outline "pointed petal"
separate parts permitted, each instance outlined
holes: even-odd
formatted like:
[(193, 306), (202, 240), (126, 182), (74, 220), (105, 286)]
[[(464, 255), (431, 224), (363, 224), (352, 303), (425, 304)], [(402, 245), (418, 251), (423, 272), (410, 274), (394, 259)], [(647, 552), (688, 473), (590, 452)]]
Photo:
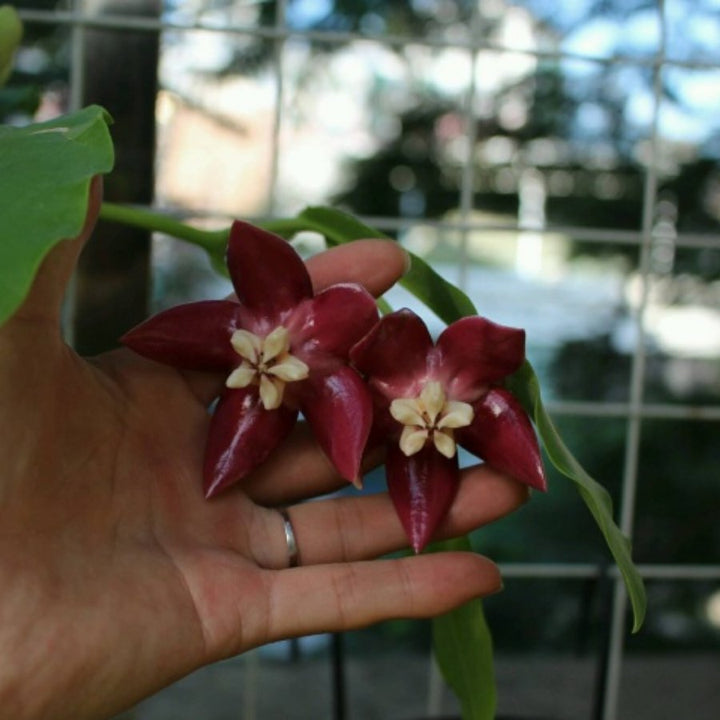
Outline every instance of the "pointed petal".
[(445, 412), (443, 416), (436, 425), (439, 428), (458, 428), (470, 425), (474, 417), (474, 411), (472, 405), (458, 401), (447, 402), (445, 408)]
[(352, 348), (350, 355), (352, 361), (363, 374), (370, 376), (371, 383), (388, 397), (415, 397), (419, 391), (418, 379), (426, 373), (426, 359), (433, 346), (433, 342), (429, 332), (423, 321), (414, 313), (406, 308), (383, 317), (365, 337)]
[(288, 242), (278, 236), (246, 223), (235, 221), (232, 226), (228, 245), (227, 264), (238, 300), (257, 315), (271, 319), (277, 318), (285, 311), (289, 310), (305, 299), (312, 297), (312, 284), (302, 259)]
[(545, 491), (547, 487), (538, 441), (530, 420), (517, 399), (508, 390), (497, 388), (488, 392), (482, 400), (474, 405), (475, 419), (470, 426), (456, 430), (455, 436), (458, 443), (497, 469), (534, 488)]
[(229, 340), (240, 323), (241, 307), (235, 302), (221, 300), (197, 302), (178, 306), (159, 313), (132, 329), (121, 338), (121, 342), (139, 354), (162, 363), (188, 370), (204, 370), (208, 371), (227, 370), (238, 362), (238, 357)]
[(296, 422), (297, 412), (282, 406), (276, 410), (268, 411), (263, 408), (255, 387), (243, 389), (227, 391), (221, 398), (212, 417), (205, 451), (204, 470), (204, 489), (206, 497), (211, 497), (240, 480), (262, 463), (267, 457), (288, 434)]
[(282, 326), (278, 326), (266, 336), (263, 343), (262, 358), (264, 362), (270, 361), (289, 349), (289, 334), (287, 329)]
[(280, 407), (282, 403), (285, 384), (281, 381), (263, 374), (260, 378), (259, 389), (259, 393), (263, 407), (267, 410), (274, 410)]
[(289, 355), (282, 362), (272, 366), (266, 372), (285, 382), (292, 382), (301, 380), (307, 378), (309, 374), (309, 368), (306, 363), (293, 356)]
[(410, 457), (406, 457), (396, 445), (389, 447), (386, 462), (388, 490), (402, 524), (415, 552), (419, 553), (429, 542), (436, 528), (447, 512), (456, 494), (458, 485), (458, 465), (456, 457), (450, 459), (443, 456), (430, 444)]
[(309, 423), (321, 447), (342, 477), (353, 483), (359, 477), (361, 461), (372, 423), (372, 404), (368, 390), (357, 373), (347, 366), (342, 366), (328, 375), (311, 374), (310, 378), (302, 383), (301, 409)]
[(362, 286), (354, 284), (336, 284), (324, 290), (298, 308), (291, 323), (294, 346), (300, 346), (305, 353), (315, 352), (326, 353), (346, 358), (352, 346), (365, 336), (379, 319), (375, 300)]
[(255, 378), (257, 374), (256, 369), (244, 362), (240, 366), (233, 370), (226, 380), (225, 385), (229, 388), (237, 389), (247, 387)]
[(255, 334), (243, 329), (239, 329), (234, 331), (231, 337), (231, 344), (235, 352), (240, 356), (253, 363), (257, 363), (262, 344), (260, 338)]
[(446, 457), (451, 458), (455, 456), (457, 449), (453, 436), (452, 429), (444, 432), (436, 431), (433, 434), (433, 440), (436, 450)]
[(439, 337), (432, 361), (439, 377), (445, 378), (448, 395), (453, 399), (474, 401), (486, 390), (488, 385), (498, 382), (519, 368), (525, 358), (525, 334), (523, 330), (499, 325), (481, 317), (464, 317), (444, 330)]
[(390, 403), (389, 409), (390, 413), (395, 420), (403, 425), (425, 426), (424, 420), (416, 399), (406, 398), (397, 398)]
[(399, 446), (404, 455), (408, 457), (415, 454), (421, 450), (425, 444), (428, 438), (429, 432), (425, 427), (405, 426), (402, 431), (399, 442)]
[(431, 423), (435, 423), (438, 415), (442, 410), (445, 404), (445, 393), (440, 383), (436, 381), (431, 381), (426, 383), (421, 393), (420, 398), (424, 406)]

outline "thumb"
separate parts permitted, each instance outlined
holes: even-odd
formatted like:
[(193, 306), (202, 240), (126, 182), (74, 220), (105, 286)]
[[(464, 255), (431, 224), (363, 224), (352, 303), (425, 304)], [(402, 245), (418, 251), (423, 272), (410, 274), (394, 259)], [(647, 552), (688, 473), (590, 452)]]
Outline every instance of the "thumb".
[(47, 253), (41, 264), (28, 294), (23, 303), (8, 322), (28, 321), (46, 323), (59, 326), (63, 298), (83, 246), (90, 236), (97, 220), (102, 199), (102, 176), (95, 176), (90, 182), (87, 213), (81, 233), (77, 237), (62, 240)]

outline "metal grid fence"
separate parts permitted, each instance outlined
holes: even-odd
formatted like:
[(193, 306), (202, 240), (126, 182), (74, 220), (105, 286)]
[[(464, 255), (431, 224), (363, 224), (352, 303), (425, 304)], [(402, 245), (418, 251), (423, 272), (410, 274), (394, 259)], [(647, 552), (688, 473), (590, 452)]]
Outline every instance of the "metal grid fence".
[[(284, 85), (280, 59), (283, 44), (296, 37), (329, 45), (361, 41), (399, 48), (409, 43), (439, 48), (448, 47), (465, 50), (473, 60), (482, 51), (512, 51), (546, 60), (636, 65), (643, 67), (652, 75), (652, 118), (646, 139), (651, 147), (645, 167), (641, 225), (635, 229), (620, 230), (597, 227), (544, 226), (531, 228), (537, 233), (561, 233), (591, 242), (636, 246), (639, 254), (640, 299), (633, 317), (636, 329), (627, 400), (619, 402), (557, 400), (548, 404), (552, 415), (585, 418), (618, 418), (626, 421), (624, 466), (618, 520), (623, 531), (632, 538), (636, 504), (643, 424), (649, 420), (699, 421), (716, 422), (720, 420), (720, 405), (653, 402), (646, 397), (647, 344), (645, 330), (645, 317), (655, 277), (652, 265), (653, 250), (661, 239), (657, 225), (658, 189), (663, 148), (658, 126), (663, 97), (663, 76), (671, 68), (720, 71), (720, 63), (713, 59), (674, 59), (667, 51), (668, 27), (664, 1), (658, 0), (655, 10), (659, 36), (655, 50), (638, 57), (597, 57), (544, 48), (509, 48), (490, 41), (482, 34), (481, 2), (474, 5), (470, 31), (462, 38), (391, 36), (320, 30), (303, 30), (286, 24), (287, 1), (279, 0), (273, 25), (211, 24), (199, 20), (185, 23), (163, 17), (150, 18), (131, 14), (115, 15), (92, 11), (92, 3), (76, 0), (65, 10), (20, 10), (25, 22), (70, 27), (73, 34), (69, 105), (78, 106), (83, 96), (83, 55), (82, 34), (87, 28), (144, 31), (154, 33), (202, 31), (262, 38), (274, 46), (277, 97), (273, 135), (271, 197), (267, 216), (272, 216), (278, 167), (279, 134), (282, 123)], [(466, 236), (469, 232), (499, 229), (475, 218), (473, 189), (478, 165), (468, 152), (462, 170), (459, 213), (451, 220), (398, 217), (367, 217), (368, 222), (390, 232), (406, 230), (419, 223), (440, 231), (453, 231)], [(627, 623), (626, 597), (617, 572), (609, 572), (614, 584), (611, 625), (609, 629), (603, 720), (619, 718), (620, 691)], [(501, 566), (506, 578), (579, 579), (597, 578), (602, 571), (592, 563), (506, 563)], [(642, 564), (639, 569), (645, 580), (677, 581), (720, 581), (720, 564), (656, 564)], [(675, 249), (720, 249), (720, 236), (714, 233), (678, 233), (673, 239)], [(477, 140), (474, 114), (476, 81), (473, 76), (462, 100), (468, 147), (473, 147)], [(501, 230), (520, 232), (526, 229), (520, 216), (514, 225), (503, 225)], [(460, 285), (466, 280), (459, 262)]]

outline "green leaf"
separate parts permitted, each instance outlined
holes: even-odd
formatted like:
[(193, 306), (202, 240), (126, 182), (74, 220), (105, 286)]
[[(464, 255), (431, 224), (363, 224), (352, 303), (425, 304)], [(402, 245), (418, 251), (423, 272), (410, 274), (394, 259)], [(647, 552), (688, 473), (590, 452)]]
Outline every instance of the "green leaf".
[(334, 208), (323, 206), (312, 206), (304, 209), (297, 217), (297, 221), (308, 229), (322, 234), (333, 244), (338, 244), (364, 238), (378, 238), (391, 239), (388, 235), (363, 223), (354, 216)]
[(455, 286), (444, 279), (427, 263), (410, 252), (411, 260), (411, 267), (408, 273), (400, 280), (400, 284), (411, 292), (429, 308), (445, 323), (450, 324), (463, 317), (477, 314), (475, 307), (468, 297)]
[[(522, 402), (527, 412), (534, 420), (549, 458), (559, 471), (575, 482), (579, 493), (593, 516), (622, 574), (631, 602), (634, 614), (633, 630), (637, 631), (643, 623), (646, 607), (646, 598), (643, 582), (632, 561), (630, 543), (614, 522), (611, 499), (606, 490), (585, 471), (562, 441), (543, 405), (538, 379), (527, 361), (508, 383), (509, 388)], [(429, 265), (412, 254), (412, 266), (410, 271), (400, 282), (444, 321), (449, 324), (464, 316), (476, 314), (476, 310), (467, 296), (436, 273)], [(323, 234), (335, 243), (366, 237), (387, 237), (353, 217), (331, 208), (316, 207), (306, 209), (297, 219), (306, 222), (308, 227)]]
[[(441, 319), (448, 324), (463, 316), (476, 314), (476, 309), (470, 300), (463, 292), (440, 276), (430, 265), (410, 252), (411, 266), (407, 274), (398, 283), (409, 290)], [(371, 227), (366, 225), (354, 217), (336, 209), (327, 207), (309, 207), (299, 214), (297, 220), (307, 225), (306, 229), (322, 233), (332, 245), (363, 238), (391, 238)]]
[(23, 25), (17, 12), (11, 5), (2, 5), (0, 8), (0, 85), (3, 85), (10, 75), (12, 70), (14, 54), (21, 41), (23, 33)]
[[(485, 619), (481, 600), (475, 599), (458, 608), (433, 620), (433, 641), (435, 656), (443, 676), (457, 696), (461, 704), (463, 720), (494, 720), (496, 699), (492, 636)], [(465, 538), (440, 543), (433, 549), (471, 551), (470, 542)]]
[(612, 503), (609, 493), (587, 473), (563, 442), (543, 404), (538, 379), (530, 363), (526, 362), (508, 381), (508, 387), (520, 400), (528, 414), (533, 418), (548, 456), (555, 467), (575, 483), (580, 495), (593, 516), (620, 570), (630, 599), (634, 617), (633, 632), (638, 632), (644, 620), (647, 601), (643, 581), (633, 563), (631, 555), (631, 543), (614, 522)]
[(108, 172), (113, 166), (113, 147), (108, 128), (109, 116), (102, 108), (94, 106), (51, 121), (18, 128), (0, 125), (0, 269), (0, 326), (17, 309), (26, 296), (40, 263), (50, 249), (62, 239), (76, 236), (82, 228), (86, 214), (90, 181), (94, 175)]

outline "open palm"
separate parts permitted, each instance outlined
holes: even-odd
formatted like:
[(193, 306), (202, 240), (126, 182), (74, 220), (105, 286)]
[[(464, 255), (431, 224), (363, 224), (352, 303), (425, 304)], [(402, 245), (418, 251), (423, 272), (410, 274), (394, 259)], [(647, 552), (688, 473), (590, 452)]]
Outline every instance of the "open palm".
[[(12, 718), (100, 718), (115, 713), (200, 666), (279, 638), (359, 627), (388, 618), (432, 616), (499, 587), (498, 571), (489, 560), (465, 552), (379, 560), (372, 559), (405, 545), (404, 534), (388, 496), (343, 496), (302, 503), (344, 485), (301, 425), (276, 454), (242, 485), (206, 502), (200, 481), (209, 403), (218, 391), (218, 378), (168, 369), (122, 350), (84, 361), (63, 343), (59, 330), (60, 303), (79, 250), (90, 232), (100, 201), (100, 184), (91, 187), (90, 214), (81, 238), (63, 242), (49, 254), (24, 305), (0, 331), (0, 656), (0, 707)], [(401, 274), (405, 256), (393, 243), (366, 240), (313, 257), (308, 266), (317, 288), (343, 280), (362, 282), (373, 293), (383, 293)], [(486, 467), (466, 469), (457, 499), (441, 529), (442, 536), (458, 535), (510, 512), (526, 499), (526, 489)], [(290, 569), (279, 506), (288, 506), (299, 544), (301, 567)]]

